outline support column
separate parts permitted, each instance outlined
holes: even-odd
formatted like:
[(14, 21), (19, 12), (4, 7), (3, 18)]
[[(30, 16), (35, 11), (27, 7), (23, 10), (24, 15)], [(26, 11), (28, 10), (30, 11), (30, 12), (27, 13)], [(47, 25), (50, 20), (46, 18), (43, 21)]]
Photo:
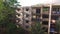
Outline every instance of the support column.
[(49, 17), (48, 29), (48, 34), (50, 34), (50, 30), (51, 18), (52, 6), (52, 4), (50, 4), (50, 6)]
[[(41, 21), (42, 19), (42, 18), (43, 6), (41, 8)], [(42, 24), (42, 20), (40, 23)]]

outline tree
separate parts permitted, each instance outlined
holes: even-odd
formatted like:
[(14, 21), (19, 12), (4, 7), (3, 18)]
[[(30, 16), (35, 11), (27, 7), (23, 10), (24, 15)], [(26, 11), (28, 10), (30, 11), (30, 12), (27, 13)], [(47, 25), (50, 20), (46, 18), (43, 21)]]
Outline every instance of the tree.
[[(11, 34), (12, 32), (11, 31), (15, 32), (16, 29), (18, 28), (16, 27), (15, 22), (11, 21), (14, 20), (15, 17), (15, 10), (18, 5), (13, 5), (17, 3), (18, 4), (17, 0), (0, 0), (0, 29), (1, 31), (6, 33), (7, 32), (8, 34), (10, 33)], [(8, 33), (8, 32), (10, 32)], [(1, 28), (2, 28), (2, 29)]]
[(45, 28), (43, 31), (42, 26), (42, 24), (40, 22), (36, 22), (34, 26), (32, 26), (32, 34), (44, 34), (45, 30)]
[[(0, 6), (1, 8), (0, 8), (0, 22), (2, 23), (2, 22), (4, 22), (5, 20), (4, 19), (9, 19), (10, 16), (12, 16), (15, 13), (15, 8), (13, 8), (15, 3), (17, 3), (17, 0), (5, 0), (4, 2), (3, 0), (0, 0)], [(10, 15), (10, 16), (9, 15)], [(9, 16), (9, 17), (8, 16)], [(6, 21), (7, 21), (7, 20)]]
[(56, 24), (56, 29), (58, 32), (60, 34), (60, 20), (58, 20)]

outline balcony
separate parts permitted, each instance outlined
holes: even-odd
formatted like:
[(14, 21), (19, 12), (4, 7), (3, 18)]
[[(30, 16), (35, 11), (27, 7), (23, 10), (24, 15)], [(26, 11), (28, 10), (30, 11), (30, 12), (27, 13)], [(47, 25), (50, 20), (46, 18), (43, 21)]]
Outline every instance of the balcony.
[(43, 7), (43, 10), (42, 14), (49, 14), (49, 7)]
[(25, 14), (31, 14), (31, 11), (24, 11)]
[(48, 25), (48, 21), (42, 21), (43, 26), (44, 25)]
[[(52, 11), (52, 15), (60, 15), (60, 11)], [(42, 14), (48, 14), (49, 16), (49, 11), (43, 11)]]
[(44, 14), (43, 13), (42, 18), (49, 18), (49, 15)]
[(52, 11), (52, 14), (55, 15), (60, 15), (60, 11)]
[(32, 18), (31, 20), (36, 22), (36, 18)]
[(59, 18), (59, 16), (53, 16), (55, 15), (51, 16), (51, 19), (56, 20), (60, 19)]
[(42, 19), (38, 18), (37, 17), (36, 22), (40, 22), (41, 20)]
[(40, 15), (41, 10), (42, 9), (38, 8), (36, 10), (36, 15)]
[(48, 18), (43, 18), (42, 21), (48, 21), (50, 19)]
[(42, 27), (44, 27), (48, 28), (48, 25), (42, 25)]
[(50, 28), (50, 32), (55, 32), (55, 28)]
[(33, 15), (40, 15), (42, 13), (38, 12), (32, 12)]
[(49, 11), (43, 11), (42, 14), (49, 14)]
[(19, 23), (21, 21), (20, 18), (16, 18), (16, 22)]

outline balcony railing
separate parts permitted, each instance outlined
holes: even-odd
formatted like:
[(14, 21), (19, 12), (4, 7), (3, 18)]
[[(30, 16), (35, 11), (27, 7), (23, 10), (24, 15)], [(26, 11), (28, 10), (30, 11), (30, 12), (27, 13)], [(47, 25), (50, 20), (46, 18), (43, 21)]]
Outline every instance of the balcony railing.
[(60, 14), (60, 11), (52, 11), (52, 14)]
[[(60, 15), (60, 11), (52, 11), (52, 14), (55, 15)], [(43, 11), (42, 14), (49, 14), (49, 11)]]
[(50, 28), (50, 32), (55, 32), (55, 28)]
[(43, 11), (42, 14), (49, 14), (49, 11)]

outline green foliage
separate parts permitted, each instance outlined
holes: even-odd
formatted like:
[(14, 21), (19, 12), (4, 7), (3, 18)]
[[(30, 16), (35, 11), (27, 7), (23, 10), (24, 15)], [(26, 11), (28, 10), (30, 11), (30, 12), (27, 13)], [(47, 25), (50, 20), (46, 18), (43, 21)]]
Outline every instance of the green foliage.
[[(0, 0), (0, 28), (2, 28), (2, 30), (0, 31), (5, 32), (6, 34), (17, 34), (15, 33), (17, 29), (16, 25), (14, 24), (14, 22), (13, 22), (14, 21), (13, 19), (14, 19), (14, 16), (15, 16), (15, 7), (16, 5), (13, 5), (15, 4), (18, 3), (17, 0), (5, 0), (4, 2), (3, 0)], [(3, 34), (0, 32), (1, 34)], [(4, 28), (5, 28), (5, 31)], [(12, 21), (13, 20), (13, 21)]]
[(49, 11), (49, 8), (48, 7), (44, 7), (43, 10), (44, 11)]
[(32, 34), (44, 34), (45, 29), (44, 31), (41, 26), (43, 25), (39, 23), (41, 22), (36, 22), (34, 26), (32, 26)]
[[(8, 18), (8, 14), (9, 14), (13, 15), (11, 14), (15, 12), (15, 9), (9, 6), (12, 5), (7, 3), (10, 3), (15, 4), (13, 3), (10, 1), (11, 2), (6, 2), (6, 0), (3, 2), (3, 0), (0, 0), (0, 22), (6, 21), (4, 20)], [(13, 0), (13, 2), (14, 2), (14, 1)]]
[(56, 24), (56, 28), (59, 33), (60, 31), (60, 20), (58, 20)]

